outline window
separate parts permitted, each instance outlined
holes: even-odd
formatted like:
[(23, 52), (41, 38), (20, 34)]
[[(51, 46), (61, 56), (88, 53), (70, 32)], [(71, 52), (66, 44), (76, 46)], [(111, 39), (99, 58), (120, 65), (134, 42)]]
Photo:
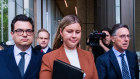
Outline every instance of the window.
[(24, 14), (28, 16), (33, 18), (34, 14), (33, 10), (34, 11), (33, 9), (35, 8), (33, 8), (34, 4), (33, 6), (34, 2), (34, 0), (24, 0)]
[(116, 0), (115, 4), (116, 2), (116, 24), (120, 23), (120, 0)]

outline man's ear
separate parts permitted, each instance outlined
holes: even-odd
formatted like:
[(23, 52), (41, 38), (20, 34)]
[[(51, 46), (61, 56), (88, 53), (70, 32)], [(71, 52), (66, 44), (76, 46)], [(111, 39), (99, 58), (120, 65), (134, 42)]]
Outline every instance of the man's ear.
[(12, 40), (13, 38), (14, 32), (11, 32)]
[(113, 42), (115, 41), (115, 37), (113, 36), (111, 36), (112, 43)]

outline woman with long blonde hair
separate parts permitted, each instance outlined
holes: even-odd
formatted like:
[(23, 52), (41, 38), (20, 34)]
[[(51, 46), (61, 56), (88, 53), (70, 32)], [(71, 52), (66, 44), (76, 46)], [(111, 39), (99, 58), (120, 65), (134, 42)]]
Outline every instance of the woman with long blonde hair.
[(84, 50), (80, 49), (78, 45), (81, 38), (81, 32), (82, 28), (79, 19), (74, 15), (67, 15), (61, 20), (55, 37), (53, 47), (53, 51), (49, 53), (44, 55), (42, 59), (42, 64), (40, 74), (40, 79), (52, 79), (53, 73), (53, 68), (54, 60), (58, 59), (69, 64), (70, 64), (83, 70), (85, 74), (83, 76), (84, 79), (98, 79), (97, 71), (95, 66), (94, 59), (92, 53), (89, 52)]

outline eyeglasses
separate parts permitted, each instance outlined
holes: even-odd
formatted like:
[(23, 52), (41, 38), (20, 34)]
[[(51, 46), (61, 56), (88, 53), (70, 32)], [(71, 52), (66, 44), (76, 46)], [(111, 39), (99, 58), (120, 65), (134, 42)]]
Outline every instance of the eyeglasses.
[(113, 36), (117, 36), (121, 38), (122, 39), (127, 39), (125, 38), (131, 39), (131, 35), (115, 35)]
[(34, 31), (30, 29), (25, 30), (21, 29), (17, 29), (17, 30), (12, 31), (17, 33), (17, 35), (22, 36), (25, 31), (28, 36), (32, 35)]

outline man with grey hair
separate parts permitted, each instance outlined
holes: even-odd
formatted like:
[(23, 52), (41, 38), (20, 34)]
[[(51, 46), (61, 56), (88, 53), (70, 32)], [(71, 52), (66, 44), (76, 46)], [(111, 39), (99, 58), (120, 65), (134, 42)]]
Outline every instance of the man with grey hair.
[(113, 45), (112, 49), (111, 49), (107, 52), (97, 58), (96, 65), (98, 73), (99, 79), (139, 79), (139, 74), (138, 61), (136, 53), (131, 52), (127, 50), (128, 46), (129, 46), (130, 36), (129, 29), (127, 25), (120, 24), (116, 24), (112, 29), (111, 37), (112, 39)]

